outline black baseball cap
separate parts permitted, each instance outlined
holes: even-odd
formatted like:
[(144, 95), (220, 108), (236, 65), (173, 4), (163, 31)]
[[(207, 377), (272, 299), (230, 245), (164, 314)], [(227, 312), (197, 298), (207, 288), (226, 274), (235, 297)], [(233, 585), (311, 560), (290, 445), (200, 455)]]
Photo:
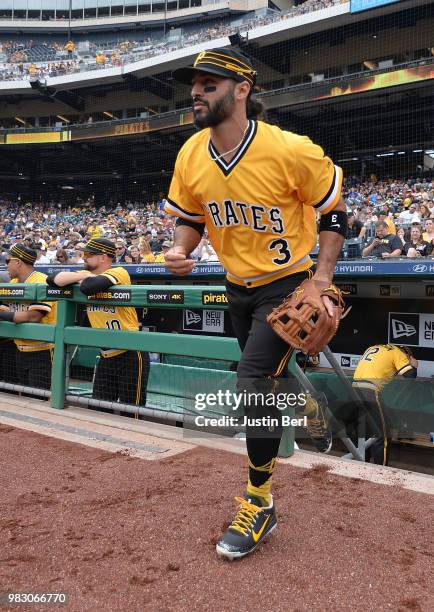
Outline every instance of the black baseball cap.
[(8, 253), (9, 257), (18, 259), (29, 265), (33, 266), (37, 258), (37, 251), (29, 247), (19, 243), (17, 243), (11, 247)]
[(103, 254), (107, 255), (112, 258), (115, 258), (116, 250), (115, 243), (107, 239), (103, 238), (91, 238), (88, 242), (83, 249), (85, 253), (99, 254)]
[(200, 52), (194, 61), (193, 65), (177, 69), (173, 73), (173, 77), (179, 82), (189, 85), (191, 85), (193, 76), (199, 71), (233, 79), (238, 82), (248, 81), (253, 88), (256, 82), (257, 71), (253, 67), (251, 60), (248, 56), (241, 52), (231, 49), (213, 49)]

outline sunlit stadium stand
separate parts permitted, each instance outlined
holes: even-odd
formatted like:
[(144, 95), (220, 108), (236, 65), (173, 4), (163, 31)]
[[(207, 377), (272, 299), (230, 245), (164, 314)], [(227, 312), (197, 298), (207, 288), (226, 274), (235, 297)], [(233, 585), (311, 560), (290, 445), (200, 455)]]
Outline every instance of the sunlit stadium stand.
[[(81, 40), (77, 46), (77, 54), (68, 54), (68, 65), (62, 73), (71, 73), (99, 69), (126, 64), (198, 43), (236, 34), (240, 29), (247, 31), (285, 20), (296, 19), (298, 16), (343, 4), (342, 0), (309, 0), (303, 4), (284, 12), (272, 11), (264, 8), (259, 11), (242, 12), (236, 20), (227, 16), (222, 20), (205, 26), (195, 23), (182, 24), (182, 28), (172, 26), (166, 37), (166, 28), (143, 39), (137, 38), (113, 41), (101, 39), (101, 34), (95, 34), (92, 40)], [(57, 40), (50, 43), (56, 48), (56, 52), (45, 58), (36, 58), (32, 52), (33, 47), (47, 47), (47, 43), (37, 44), (32, 39), (32, 46), (28, 49), (24, 49), (22, 44), (17, 45), (19, 50), (10, 54), (3, 66), (4, 70), (3, 75), (5, 80), (28, 79), (28, 63), (66, 59), (62, 44)], [(38, 64), (32, 76), (56, 76), (60, 73), (58, 67)], [(14, 49), (12, 40), (4, 41), (5, 50)], [(103, 51), (105, 55), (104, 61), (97, 61), (97, 55)], [(14, 70), (14, 64), (22, 64), (22, 70)], [(207, 12), (207, 20), (211, 16)], [(79, 31), (76, 37), (81, 37)]]

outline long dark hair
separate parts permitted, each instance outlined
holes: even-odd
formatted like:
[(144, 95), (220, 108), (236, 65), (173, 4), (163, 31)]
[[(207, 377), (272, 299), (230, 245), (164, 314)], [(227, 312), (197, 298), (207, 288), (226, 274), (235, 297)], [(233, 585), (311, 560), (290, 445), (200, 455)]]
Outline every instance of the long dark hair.
[(246, 104), (247, 119), (252, 119), (265, 121), (267, 120), (266, 111), (264, 104), (250, 93), (249, 94)]

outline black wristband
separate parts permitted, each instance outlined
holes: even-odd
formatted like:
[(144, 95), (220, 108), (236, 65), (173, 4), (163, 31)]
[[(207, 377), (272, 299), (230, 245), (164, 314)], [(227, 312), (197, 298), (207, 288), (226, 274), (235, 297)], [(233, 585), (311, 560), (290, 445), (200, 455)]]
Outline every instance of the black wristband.
[(0, 321), (5, 321), (14, 322), (15, 313), (12, 311), (0, 311)]
[(58, 288), (58, 285), (56, 285), (55, 280), (55, 278), (58, 273), (59, 272), (55, 272), (48, 275), (47, 274), (46, 283), (47, 285), (54, 288)]
[(328, 213), (321, 216), (319, 228), (319, 232), (324, 231), (330, 231), (335, 232), (341, 235), (346, 239), (347, 232), (347, 228), (348, 224), (347, 215), (346, 211), (337, 210), (333, 210)]

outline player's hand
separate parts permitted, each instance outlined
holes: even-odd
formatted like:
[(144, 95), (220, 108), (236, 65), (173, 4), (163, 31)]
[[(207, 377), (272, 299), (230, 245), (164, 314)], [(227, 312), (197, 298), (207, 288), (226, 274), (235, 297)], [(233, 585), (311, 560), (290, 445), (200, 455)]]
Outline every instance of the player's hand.
[(196, 263), (193, 259), (188, 259), (185, 253), (183, 248), (179, 246), (174, 246), (165, 253), (165, 263), (166, 267), (171, 273), (182, 276), (186, 275), (191, 273)]
[[(334, 317), (334, 310), (333, 305), (334, 307), (332, 300), (327, 296), (322, 296), (321, 298), (324, 304), (326, 310), (330, 317)], [(314, 274), (312, 278), (314, 280), (325, 282), (330, 284), (331, 285), (333, 281), (330, 279), (326, 277), (321, 276)]]
[(372, 246), (378, 246), (381, 242), (381, 240), (377, 237), (373, 239)]
[(7, 306), (2, 304), (0, 306), (0, 311), (3, 312), (9, 312), (10, 310), (11, 309)]
[(390, 253), (386, 252), (384, 252), (381, 254), (382, 258), (390, 258)]

